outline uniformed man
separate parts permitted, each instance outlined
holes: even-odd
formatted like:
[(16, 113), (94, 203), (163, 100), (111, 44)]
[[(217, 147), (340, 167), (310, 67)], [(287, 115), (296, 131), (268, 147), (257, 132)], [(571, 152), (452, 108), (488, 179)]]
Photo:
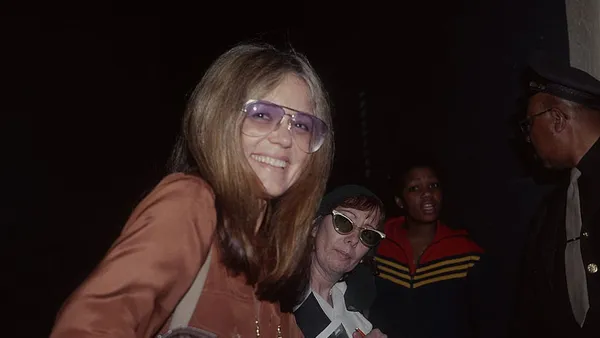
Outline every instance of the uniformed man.
[(565, 177), (550, 196), (534, 221), (525, 252), (522, 280), (519, 284), (516, 336), (529, 337), (600, 337), (600, 141), (600, 81), (581, 70), (539, 56), (531, 62), (532, 75), (529, 80), (529, 95), (526, 118), (519, 124), (544, 166), (555, 169), (564, 169)]

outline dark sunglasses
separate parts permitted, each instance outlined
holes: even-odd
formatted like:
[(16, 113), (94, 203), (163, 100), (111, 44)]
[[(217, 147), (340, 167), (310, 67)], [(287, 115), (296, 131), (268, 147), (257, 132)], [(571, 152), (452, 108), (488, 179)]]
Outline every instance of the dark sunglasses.
[(373, 247), (378, 245), (382, 239), (386, 237), (385, 233), (368, 227), (361, 227), (354, 224), (355, 223), (342, 213), (335, 210), (331, 211), (332, 216), (334, 229), (341, 235), (346, 235), (352, 232), (356, 226), (359, 230), (359, 239), (365, 246), (369, 247)]
[(552, 110), (554, 108), (550, 108), (541, 112), (533, 114), (529, 116), (528, 116), (519, 122), (519, 125), (521, 130), (524, 134), (528, 136), (529, 135), (531, 131), (531, 127), (535, 118)]
[[(324, 142), (329, 131), (329, 129), (325, 122), (313, 115), (295, 110), (291, 108), (260, 100), (250, 100), (243, 106), (243, 111), (247, 114), (242, 127), (242, 132), (247, 135), (257, 137), (266, 135), (274, 131), (283, 123), (291, 133), (294, 140), (300, 149), (307, 153), (314, 153), (321, 147)], [(282, 121), (286, 116), (290, 117), (286, 122)], [(287, 109), (291, 113), (286, 112)]]

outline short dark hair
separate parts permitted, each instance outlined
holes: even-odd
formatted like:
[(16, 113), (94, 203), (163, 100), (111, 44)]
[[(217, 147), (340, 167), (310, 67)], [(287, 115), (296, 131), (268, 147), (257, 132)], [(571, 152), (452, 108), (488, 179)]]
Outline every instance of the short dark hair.
[(442, 183), (444, 180), (444, 172), (439, 162), (435, 156), (431, 154), (418, 154), (410, 157), (404, 157), (396, 161), (390, 168), (389, 176), (392, 192), (395, 196), (400, 196), (404, 188), (406, 176), (413, 168), (430, 168)]
[(343, 207), (348, 208), (369, 212), (375, 212), (378, 210), (380, 214), (377, 225), (380, 231), (383, 226), (385, 218), (385, 209), (383, 203), (377, 197), (360, 195), (347, 198), (341, 203), (340, 202), (339, 207)]
[[(379, 198), (373, 195), (358, 194), (360, 195), (351, 196), (347, 197), (342, 201), (331, 206), (333, 210), (334, 208), (340, 207), (354, 209), (371, 213), (378, 211), (380, 213), (377, 225), (378, 230), (382, 230), (386, 216), (385, 211), (385, 207), (383, 203)], [(319, 214), (315, 219), (314, 226), (320, 226), (325, 215), (326, 214)], [(331, 212), (328, 207), (327, 211), (328, 215)]]

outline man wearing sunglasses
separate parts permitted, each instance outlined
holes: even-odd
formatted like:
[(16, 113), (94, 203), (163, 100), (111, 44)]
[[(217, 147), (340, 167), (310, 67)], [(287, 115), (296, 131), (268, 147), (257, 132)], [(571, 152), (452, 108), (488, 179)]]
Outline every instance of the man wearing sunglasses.
[[(304, 300), (295, 310), (296, 321), (306, 338), (342, 338), (367, 337), (371, 338), (388, 337), (372, 326), (361, 312), (370, 305), (366, 298), (374, 294), (374, 284), (369, 286), (369, 276), (372, 282), (373, 274), (368, 272), (364, 275), (364, 270), (354, 271), (359, 263), (369, 259), (368, 255), (386, 236), (381, 230), (384, 218), (384, 209), (381, 200), (366, 188), (355, 185), (345, 185), (335, 189), (324, 197), (313, 225), (312, 238), (313, 243), (312, 262), (310, 274), (310, 287)], [(357, 283), (360, 279), (367, 282)], [(355, 275), (360, 277), (350, 280)]]
[(600, 100), (600, 82), (589, 74), (565, 64), (560, 64), (541, 54), (532, 59), (528, 85), (529, 96), (526, 115), (520, 124), (521, 129), (535, 150), (539, 159), (546, 168), (563, 170), (565, 174), (563, 179), (541, 208), (532, 225), (524, 257), (516, 317), (515, 336), (522, 337), (540, 336), (551, 337), (598, 337), (600, 333), (600, 214)]

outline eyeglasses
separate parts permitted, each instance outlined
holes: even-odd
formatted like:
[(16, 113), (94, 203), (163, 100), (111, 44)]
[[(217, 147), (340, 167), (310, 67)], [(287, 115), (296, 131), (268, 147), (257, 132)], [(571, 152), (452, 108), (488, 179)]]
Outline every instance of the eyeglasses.
[[(322, 146), (329, 131), (329, 129), (325, 122), (313, 115), (295, 110), (291, 108), (278, 105), (267, 101), (255, 100), (249, 100), (244, 106), (243, 111), (247, 114), (242, 127), (242, 131), (245, 135), (256, 137), (266, 135), (275, 130), (282, 124), (285, 116), (289, 116), (287, 128), (291, 133), (295, 142), (301, 150), (307, 153), (314, 153)], [(286, 113), (286, 110), (292, 111), (293, 114)]]
[(332, 210), (333, 225), (335, 230), (342, 235), (346, 235), (352, 232), (356, 226), (359, 230), (359, 239), (365, 246), (369, 247), (373, 247), (379, 244), (380, 241), (386, 237), (385, 233), (371, 228), (358, 226), (351, 220), (346, 216), (340, 212)]
[(535, 118), (552, 110), (554, 108), (550, 108), (541, 112), (533, 114), (529, 116), (528, 116), (519, 122), (519, 125), (521, 130), (524, 134), (528, 136), (530, 134), (533, 121)]

